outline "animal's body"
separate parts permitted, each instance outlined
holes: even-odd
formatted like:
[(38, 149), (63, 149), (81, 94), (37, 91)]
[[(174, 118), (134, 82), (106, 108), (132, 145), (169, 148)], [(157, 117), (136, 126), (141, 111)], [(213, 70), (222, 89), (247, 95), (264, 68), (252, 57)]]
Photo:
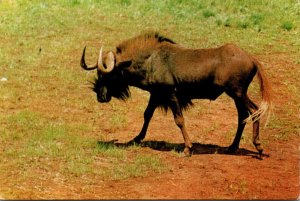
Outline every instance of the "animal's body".
[[(229, 147), (229, 151), (234, 152), (239, 148), (240, 139), (246, 123), (246, 119), (253, 122), (253, 143), (261, 156), (263, 151), (259, 138), (259, 121), (262, 115), (269, 113), (271, 104), (270, 87), (263, 71), (262, 66), (255, 58), (240, 48), (233, 44), (227, 44), (217, 48), (205, 49), (194, 49), (186, 48), (177, 44), (170, 39), (164, 37), (156, 33), (150, 33), (141, 35), (123, 42), (116, 47), (116, 51), (103, 52), (101, 47), (98, 62), (92, 67), (86, 65), (84, 57), (85, 53), (85, 48), (82, 56), (81, 65), (84, 69), (89, 70), (98, 69), (98, 77), (95, 81), (94, 86), (94, 90), (97, 94), (99, 102), (109, 102), (112, 96), (119, 99), (125, 99), (130, 96), (129, 86), (135, 86), (150, 92), (150, 99), (144, 114), (144, 124), (140, 133), (132, 140), (138, 144), (143, 140), (146, 134), (149, 123), (154, 112), (157, 107), (161, 107), (172, 110), (175, 122), (181, 130), (185, 144), (185, 153), (189, 156), (192, 144), (187, 133), (182, 112), (182, 110), (187, 108), (192, 104), (192, 99), (207, 99), (214, 100), (220, 96), (224, 92), (234, 100), (238, 113), (238, 126), (235, 138)], [(259, 79), (262, 98), (262, 103), (259, 108), (254, 102), (250, 100), (247, 94), (248, 87), (256, 74)]]

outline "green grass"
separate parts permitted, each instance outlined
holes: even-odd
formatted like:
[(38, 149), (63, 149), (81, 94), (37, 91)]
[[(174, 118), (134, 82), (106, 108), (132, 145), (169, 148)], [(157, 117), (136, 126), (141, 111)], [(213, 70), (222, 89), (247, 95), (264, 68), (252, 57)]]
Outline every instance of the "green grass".
[[(160, 158), (152, 155), (142, 154), (137, 155), (137, 156), (130, 160), (127, 159), (125, 163), (118, 163), (116, 164), (111, 168), (104, 173), (114, 180), (118, 180), (127, 179), (133, 177), (142, 177), (147, 176), (148, 172), (150, 171), (156, 173), (161, 173), (167, 170), (167, 167)], [(123, 161), (125, 160), (121, 160), (119, 161)]]
[[(52, 178), (58, 173), (69, 181), (84, 178), (89, 181), (94, 180), (124, 179), (132, 177), (142, 177), (152, 172), (161, 173), (169, 168), (167, 162), (155, 155), (139, 153), (139, 148), (121, 148), (105, 142), (115, 133), (130, 128), (129, 110), (126, 105), (114, 100), (109, 104), (98, 105), (94, 93), (89, 90), (88, 80), (92, 80), (95, 72), (86, 72), (80, 69), (79, 62), (83, 47), (88, 45), (87, 60), (93, 62), (101, 42), (107, 51), (123, 40), (149, 30), (155, 30), (188, 47), (214, 47), (229, 42), (234, 42), (251, 53), (262, 55), (276, 53), (286, 53), (292, 58), (288, 61), (299, 65), (300, 42), (299, 38), (300, 24), (299, 18), (300, 6), (296, 0), (258, 0), (246, 1), (224, 0), (207, 1), (201, 0), (141, 0), (73, 0), (53, 1), (1, 0), (0, 5), (0, 79), (5, 76), (9, 81), (0, 83), (0, 141), (2, 145), (0, 150), (0, 191), (12, 198), (22, 197), (22, 191), (15, 191), (15, 185), (20, 184), (30, 189), (29, 181), (39, 181), (42, 173), (48, 173), (47, 179)], [(268, 128), (278, 131), (275, 140), (287, 140), (290, 133), (294, 133), (299, 127), (291, 127), (288, 122), (289, 117), (295, 117), (294, 110), (298, 107), (299, 75), (298, 70), (291, 73), (286, 67), (283, 74), (287, 93), (294, 94), (290, 101), (295, 105), (287, 105), (281, 111), (284, 115), (274, 118)], [(135, 106), (135, 112), (140, 113), (141, 120), (148, 96), (136, 88), (131, 91), (142, 100), (140, 104)], [(220, 125), (216, 122), (212, 127), (202, 131), (206, 134), (218, 129)], [(276, 77), (278, 69), (268, 68), (271, 76)], [(196, 113), (206, 113), (203, 108), (195, 108)], [(111, 125), (110, 129), (102, 125), (104, 121)], [(249, 91), (257, 91), (257, 87), (253, 86)], [(39, 190), (32, 189), (37, 195)]]
[[(59, 161), (59, 173), (66, 176), (70, 175), (81, 176), (87, 176), (100, 175), (105, 178), (124, 179), (133, 176), (145, 176), (150, 171), (161, 172), (165, 166), (163, 162), (156, 156), (145, 155), (138, 155), (131, 159), (124, 148), (118, 148), (112, 143), (101, 142), (89, 137), (78, 133), (89, 131), (89, 128), (67, 125), (62, 122), (48, 122), (38, 114), (30, 111), (24, 111), (1, 119), (2, 123), (6, 124), (3, 131), (4, 135), (1, 137), (1, 141), (4, 145), (3, 150), (5, 150), (2, 154), (2, 160), (11, 160), (4, 166), (11, 168), (16, 172), (18, 168), (25, 167), (29, 167), (24, 171), (29, 174), (32, 171), (42, 168), (41, 163), (53, 164)], [(113, 167), (106, 170), (106, 166), (102, 167), (97, 162), (96, 157), (105, 158), (109, 161), (108, 165)], [(6, 169), (1, 169), (2, 174)], [(25, 175), (24, 180), (28, 178)], [(101, 168), (105, 169), (103, 172)]]
[(289, 31), (293, 29), (294, 27), (293, 23), (289, 21), (284, 21), (283, 23), (282, 21), (281, 28), (288, 31)]
[(203, 13), (204, 18), (207, 18), (215, 16), (215, 13), (213, 11), (209, 10), (203, 10), (202, 15)]

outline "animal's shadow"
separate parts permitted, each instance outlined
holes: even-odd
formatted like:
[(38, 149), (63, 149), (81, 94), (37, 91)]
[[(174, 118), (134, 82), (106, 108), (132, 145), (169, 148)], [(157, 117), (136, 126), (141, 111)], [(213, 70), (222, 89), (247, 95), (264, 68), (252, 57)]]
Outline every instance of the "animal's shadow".
[[(174, 151), (179, 153), (184, 151), (184, 144), (182, 143), (171, 143), (163, 141), (146, 141), (140, 142), (142, 143), (138, 145), (131, 142), (125, 143), (118, 143), (117, 140), (113, 140), (108, 142), (102, 141), (98, 141), (98, 145), (99, 144), (106, 146), (106, 147), (113, 146), (121, 148), (126, 148), (134, 145), (151, 148), (151, 149), (161, 151)], [(262, 159), (259, 155), (259, 153), (243, 148), (238, 149), (237, 151), (233, 153), (228, 151), (228, 147), (223, 147), (218, 145), (210, 144), (193, 143), (192, 154), (192, 155), (209, 154), (220, 154), (231, 155), (246, 156), (250, 156), (254, 158), (261, 159)], [(262, 154), (263, 157), (269, 157), (269, 155), (267, 154)]]

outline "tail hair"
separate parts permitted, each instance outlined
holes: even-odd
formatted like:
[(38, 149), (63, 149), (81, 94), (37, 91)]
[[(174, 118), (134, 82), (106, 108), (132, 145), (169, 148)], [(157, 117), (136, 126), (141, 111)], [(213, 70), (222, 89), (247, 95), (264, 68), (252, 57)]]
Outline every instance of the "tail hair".
[(253, 57), (253, 61), (255, 65), (257, 68), (257, 75), (259, 82), (260, 86), (260, 90), (262, 98), (262, 101), (257, 111), (256, 111), (250, 115), (249, 116), (248, 118), (243, 121), (245, 122), (254, 122), (260, 120), (262, 116), (267, 115), (265, 124), (265, 128), (268, 123), (271, 115), (272, 115), (273, 111), (273, 106), (271, 94), (271, 88), (263, 70), (261, 63), (259, 62)]

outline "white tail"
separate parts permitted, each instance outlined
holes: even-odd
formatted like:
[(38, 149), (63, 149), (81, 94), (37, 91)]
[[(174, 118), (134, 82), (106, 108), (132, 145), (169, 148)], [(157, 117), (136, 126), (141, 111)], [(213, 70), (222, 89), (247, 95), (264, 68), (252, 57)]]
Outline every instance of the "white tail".
[(266, 121), (265, 126), (267, 125), (270, 117), (272, 113), (273, 105), (271, 99), (271, 89), (269, 84), (266, 78), (265, 77), (262, 67), (262, 66), (253, 56), (253, 61), (255, 65), (257, 68), (257, 74), (259, 81), (260, 85), (260, 89), (263, 101), (261, 103), (257, 111), (256, 111), (250, 115), (249, 116), (249, 117), (244, 120), (244, 123), (250, 122), (254, 122), (260, 120), (263, 115), (267, 114), (267, 118)]
[(259, 107), (257, 111), (256, 111), (250, 115), (249, 116), (249, 117), (244, 120), (244, 123), (253, 122), (260, 120), (260, 118), (266, 114), (267, 114), (267, 118), (266, 121), (265, 126), (268, 124), (270, 116), (271, 116), (272, 110), (272, 103), (270, 103), (266, 101), (262, 101), (262, 102)]

